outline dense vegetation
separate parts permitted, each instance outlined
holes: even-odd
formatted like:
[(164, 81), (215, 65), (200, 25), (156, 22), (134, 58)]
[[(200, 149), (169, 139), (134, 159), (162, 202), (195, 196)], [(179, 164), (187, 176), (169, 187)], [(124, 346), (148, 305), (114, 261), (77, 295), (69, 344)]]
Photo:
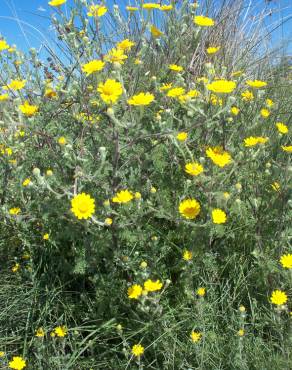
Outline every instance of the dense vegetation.
[(289, 61), (274, 64), (273, 49), (263, 46), (270, 31), (264, 26), (265, 14), (258, 14), (251, 24), (244, 2), (232, 1), (214, 5), (207, 1), (200, 4), (188, 1), (161, 3), (138, 1), (118, 6), (79, 0), (70, 8), (65, 0), (51, 0), (52, 25), (58, 36), (54, 50), (47, 45), (48, 59), (44, 61), (33, 48), (26, 55), (4, 38), (0, 40), (0, 74), (2, 89), (0, 96), (0, 280), (0, 368), (40, 370), (57, 369), (186, 369), (287, 370), (292, 368), (291, 351), (291, 316), (292, 274), (290, 181), (291, 177), (291, 94)]

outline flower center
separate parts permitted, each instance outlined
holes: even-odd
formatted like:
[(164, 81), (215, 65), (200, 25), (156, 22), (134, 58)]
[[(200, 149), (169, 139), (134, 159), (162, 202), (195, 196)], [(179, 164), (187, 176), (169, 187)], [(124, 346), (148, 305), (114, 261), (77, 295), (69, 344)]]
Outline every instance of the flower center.
[(88, 207), (87, 203), (81, 203), (78, 208), (80, 209), (78, 210), (82, 213), (86, 213), (88, 211)]

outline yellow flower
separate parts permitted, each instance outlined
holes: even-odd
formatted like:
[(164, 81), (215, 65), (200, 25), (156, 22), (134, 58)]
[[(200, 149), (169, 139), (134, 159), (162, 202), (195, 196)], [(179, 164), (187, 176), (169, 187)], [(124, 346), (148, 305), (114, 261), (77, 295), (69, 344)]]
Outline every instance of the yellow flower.
[(238, 336), (243, 337), (245, 333), (244, 329), (239, 329), (237, 333)]
[(11, 156), (13, 152), (11, 148), (7, 148), (6, 147), (5, 152), (8, 156)]
[(91, 5), (88, 10), (89, 10), (87, 14), (90, 17), (101, 17), (105, 14), (107, 13), (107, 8), (103, 5)]
[(93, 60), (87, 63), (82, 65), (82, 71), (88, 75), (86, 76), (88, 76), (93, 73), (99, 71), (103, 70), (105, 64), (103, 61), (99, 60)]
[(279, 183), (277, 182), (275, 182), (271, 184), (271, 186), (274, 191), (279, 192), (281, 187)]
[(91, 217), (94, 214), (95, 210), (95, 200), (85, 193), (83, 193), (76, 195), (71, 201), (71, 206), (72, 206), (71, 210), (78, 219), (87, 219)]
[(46, 175), (50, 177), (53, 175), (53, 171), (49, 169), (46, 171)]
[(132, 351), (132, 355), (136, 357), (140, 357), (144, 352), (144, 347), (140, 344), (135, 344), (132, 348), (131, 353)]
[(138, 299), (142, 294), (142, 290), (143, 290), (141, 286), (137, 284), (133, 284), (135, 285), (130, 286), (127, 291), (128, 297), (131, 299)]
[(234, 106), (232, 107), (231, 107), (230, 111), (233, 115), (237, 116), (239, 114), (240, 110), (240, 109)]
[(23, 254), (22, 257), (24, 260), (29, 260), (30, 258), (30, 254), (26, 252), (26, 253)]
[(190, 261), (192, 259), (193, 255), (193, 253), (191, 251), (187, 250), (185, 250), (183, 254), (183, 259), (186, 261)]
[(270, 296), (271, 303), (275, 304), (276, 305), (282, 305), (286, 303), (288, 298), (287, 297), (286, 293), (280, 290), (275, 290), (274, 292), (273, 290), (271, 297)]
[(21, 211), (22, 210), (18, 207), (13, 207), (15, 208), (11, 208), (9, 211), (9, 214), (12, 215), (18, 215)]
[(107, 104), (112, 104), (116, 102), (122, 94), (123, 92), (121, 83), (111, 79), (107, 79), (105, 83), (100, 83), (97, 90), (100, 94), (101, 95), (101, 99)]
[(219, 47), (208, 47), (206, 50), (207, 54), (213, 54), (217, 53), (220, 49), (220, 45)]
[(206, 150), (206, 154), (213, 162), (213, 163), (222, 168), (229, 164), (231, 161), (232, 160), (230, 155), (228, 152), (224, 151), (222, 147), (210, 147)]
[(206, 292), (206, 288), (202, 287), (198, 288), (196, 292), (198, 296), (199, 295), (201, 297), (205, 296)]
[(30, 105), (28, 101), (25, 101), (24, 104), (19, 106), (20, 111), (25, 115), (29, 117), (31, 117), (36, 114), (38, 110), (38, 106), (32, 105)]
[(128, 100), (128, 104), (132, 105), (139, 106), (149, 105), (154, 99), (155, 98), (154, 95), (148, 92), (144, 93), (145, 92), (138, 93), (140, 94), (135, 95)]
[(190, 199), (186, 199), (180, 202), (179, 207), (179, 211), (181, 215), (187, 219), (194, 219), (199, 215), (201, 207), (197, 200), (189, 198)]
[(193, 90), (188, 91), (186, 95), (191, 98), (197, 97), (201, 94), (200, 93), (198, 90), (194, 89), (191, 89)]
[(278, 122), (275, 124), (278, 130), (281, 134), (287, 134), (289, 131), (288, 126), (281, 122)]
[(9, 99), (9, 96), (6, 92), (5, 94), (1, 94), (0, 97), (0, 101), (5, 101)]
[(124, 64), (124, 60), (128, 58), (127, 55), (125, 55), (123, 50), (118, 48), (114, 48), (109, 51), (109, 53), (105, 56), (105, 60), (110, 62), (111, 63), (115, 63)]
[(141, 65), (143, 62), (138, 58), (136, 58), (134, 62), (135, 65)]
[(243, 71), (239, 70), (240, 71), (235, 71), (231, 73), (231, 77), (238, 77), (242, 75), (243, 73)]
[(282, 255), (280, 259), (280, 262), (282, 266), (283, 267), (288, 269), (292, 269), (292, 254), (284, 254), (286, 255)]
[(104, 223), (108, 226), (112, 225), (113, 221), (112, 218), (106, 218), (104, 222)]
[(223, 104), (223, 100), (215, 95), (213, 94), (210, 95), (210, 100), (211, 104), (215, 106), (217, 105), (222, 106)]
[(9, 49), (9, 46), (5, 40), (0, 40), (0, 51), (6, 50)]
[(176, 140), (182, 141), (186, 141), (188, 136), (188, 135), (187, 133), (182, 131), (183, 132), (179, 132), (176, 137), (178, 139)]
[(236, 88), (236, 84), (234, 81), (222, 80), (217, 80), (209, 84), (206, 85), (207, 89), (213, 92), (218, 93), (230, 93)]
[(22, 182), (22, 186), (27, 187), (31, 182), (32, 181), (28, 178), (27, 178)]
[(163, 285), (159, 280), (154, 281), (150, 279), (149, 279), (144, 282), (144, 290), (146, 290), (148, 292), (153, 292), (161, 290)]
[(12, 272), (17, 272), (20, 268), (20, 264), (19, 263), (15, 263), (15, 265), (11, 268)]
[(185, 172), (192, 176), (197, 176), (203, 172), (204, 170), (203, 166), (200, 163), (196, 162), (190, 162), (185, 165)]
[(198, 77), (197, 80), (197, 82), (201, 83), (201, 82), (205, 84), (208, 82), (208, 78), (204, 77)]
[(214, 24), (215, 24), (213, 19), (202, 15), (197, 15), (199, 16), (195, 16), (193, 20), (195, 24), (199, 26), (206, 27), (214, 26)]
[(226, 200), (228, 200), (230, 197), (230, 193), (226, 192), (224, 192), (223, 195)]
[(191, 334), (191, 339), (193, 343), (196, 343), (200, 341), (202, 336), (203, 335), (199, 332), (192, 331)]
[(56, 98), (57, 98), (58, 95), (56, 91), (50, 88), (46, 88), (44, 94), (44, 96), (51, 99)]
[(10, 84), (6, 86), (12, 90), (13, 90), (17, 91), (23, 89), (26, 84), (26, 80), (11, 80)]
[(183, 67), (175, 64), (170, 64), (169, 67), (169, 69), (176, 72), (180, 72), (183, 71)]
[(132, 193), (130, 191), (126, 190), (122, 190), (117, 193), (115, 197), (112, 198), (112, 201), (115, 203), (127, 203), (131, 201), (134, 197)]
[(170, 3), (169, 5), (162, 5), (160, 6), (160, 10), (165, 11), (169, 11), (173, 9), (173, 7)]
[(273, 107), (274, 103), (271, 99), (267, 98), (266, 101), (267, 106), (269, 107)]
[(117, 48), (122, 50), (125, 51), (130, 51), (131, 49), (131, 48), (136, 44), (128, 39), (124, 39), (124, 40), (120, 42), (117, 44)]
[(157, 190), (156, 188), (152, 186), (150, 190), (151, 193), (154, 194), (158, 191)]
[(59, 337), (65, 337), (67, 335), (68, 331), (66, 326), (59, 326), (55, 328), (54, 331), (55, 335)]
[(250, 101), (254, 100), (254, 96), (253, 92), (249, 91), (250, 90), (245, 90), (245, 91), (241, 93), (242, 99), (245, 101)]
[(270, 139), (266, 137), (254, 137), (252, 136), (245, 139), (244, 140), (244, 144), (246, 147), (250, 147), (254, 146), (258, 144), (264, 144)]
[(246, 84), (251, 87), (256, 88), (261, 88), (267, 86), (267, 82), (259, 80), (249, 80), (245, 82), (247, 83)]
[(5, 356), (5, 352), (4, 351), (0, 351), (0, 358), (4, 357)]
[(59, 145), (63, 146), (67, 144), (67, 142), (66, 138), (62, 136), (62, 138), (61, 136), (58, 140)]
[(226, 223), (227, 218), (226, 214), (223, 210), (219, 209), (213, 209), (212, 212), (212, 217), (213, 223), (218, 224), (222, 224)]
[(47, 233), (46, 232), (43, 236), (43, 240), (49, 240), (49, 234)]
[(12, 359), (12, 361), (10, 361), (8, 366), (9, 366), (10, 369), (19, 370), (21, 370), (25, 368), (26, 366), (26, 362), (22, 357), (18, 356), (14, 356)]
[(265, 108), (264, 108), (262, 109), (261, 109), (260, 113), (263, 118), (268, 118), (270, 115), (271, 114), (269, 110)]
[(153, 25), (151, 25), (150, 30), (151, 33), (153, 37), (157, 38), (163, 35), (163, 32), (158, 29), (158, 28)]
[(286, 152), (292, 152), (292, 145), (288, 146), (281, 146), (282, 150)]
[(138, 9), (138, 7), (128, 6), (126, 6), (126, 10), (127, 10), (131, 12), (137, 11)]
[(42, 329), (41, 327), (37, 329), (35, 333), (35, 336), (38, 337), (44, 337), (45, 333), (43, 329), (43, 327)]
[(140, 192), (135, 192), (134, 197), (135, 195), (135, 199), (139, 200), (143, 197), (142, 196)]
[(67, 0), (50, 0), (48, 4), (55, 7), (61, 6), (62, 4), (66, 3)]
[(143, 4), (142, 7), (144, 9), (150, 10), (153, 9), (160, 9), (160, 5), (155, 3), (145, 3), (147, 4)]
[(173, 88), (168, 91), (167, 94), (168, 97), (176, 98), (184, 94), (185, 93), (185, 89), (181, 87), (175, 87), (177, 88)]

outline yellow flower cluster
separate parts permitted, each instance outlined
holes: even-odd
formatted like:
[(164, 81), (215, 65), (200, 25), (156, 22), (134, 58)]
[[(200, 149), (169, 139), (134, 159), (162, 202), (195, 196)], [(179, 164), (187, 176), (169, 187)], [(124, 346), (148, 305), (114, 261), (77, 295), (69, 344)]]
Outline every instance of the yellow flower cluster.
[(129, 287), (127, 292), (130, 299), (139, 299), (139, 298), (142, 294), (145, 295), (150, 292), (154, 292), (158, 291), (162, 289), (163, 285), (160, 280), (156, 280), (156, 281), (149, 279), (144, 282), (143, 288), (140, 284), (135, 284)]

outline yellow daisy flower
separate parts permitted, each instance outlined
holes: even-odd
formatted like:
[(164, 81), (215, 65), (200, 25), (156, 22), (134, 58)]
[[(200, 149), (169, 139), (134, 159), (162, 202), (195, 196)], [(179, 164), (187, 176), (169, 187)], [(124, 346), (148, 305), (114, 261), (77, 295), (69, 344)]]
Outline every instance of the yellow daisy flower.
[(137, 357), (141, 357), (139, 356), (143, 355), (144, 351), (144, 347), (140, 344), (137, 344), (133, 345), (133, 346), (131, 351), (133, 356)]
[(280, 259), (280, 262), (282, 266), (283, 267), (288, 269), (292, 269), (292, 254), (284, 254), (286, 255), (282, 255)]
[(74, 197), (71, 201), (71, 210), (75, 216), (79, 219), (87, 219), (91, 217), (94, 214), (95, 210), (95, 200), (85, 193), (82, 193), (75, 196)]
[(203, 335), (199, 332), (192, 331), (191, 334), (191, 339), (193, 343), (196, 343), (200, 341), (202, 336)]
[(206, 85), (207, 89), (215, 93), (230, 93), (236, 88), (236, 84), (234, 81), (222, 80), (217, 80), (209, 84)]
[(155, 99), (154, 95), (148, 92), (144, 93), (145, 92), (138, 93), (140, 94), (135, 95), (128, 100), (128, 104), (131, 105), (139, 106), (143, 106), (151, 104), (152, 101), (153, 103), (154, 97)]
[(197, 176), (203, 172), (204, 170), (203, 166), (199, 163), (197, 162), (190, 162), (185, 165), (185, 172), (190, 175), (193, 176)]
[(286, 293), (280, 290), (274, 290), (270, 298), (271, 302), (272, 303), (276, 305), (282, 305), (286, 303), (288, 299)]
[(195, 199), (189, 198), (180, 202), (179, 207), (179, 211), (182, 216), (187, 219), (194, 219), (199, 215), (201, 208), (199, 202)]
[(48, 4), (54, 7), (58, 7), (66, 3), (67, 0), (52, 0), (48, 2)]
[(213, 209), (212, 212), (212, 219), (214, 224), (222, 224), (226, 223), (227, 219), (227, 215), (226, 214), (223, 210), (219, 209)]
[(131, 201), (134, 197), (134, 195), (128, 190), (122, 190), (117, 193), (115, 197), (112, 198), (112, 201), (115, 203), (127, 203)]
[(86, 76), (88, 76), (93, 73), (99, 71), (103, 70), (105, 64), (103, 61), (99, 60), (93, 60), (87, 63), (82, 65), (82, 71), (88, 75)]
[(215, 23), (213, 19), (202, 15), (197, 15), (199, 16), (195, 16), (193, 20), (196, 25), (203, 27), (209, 27), (214, 26)]

